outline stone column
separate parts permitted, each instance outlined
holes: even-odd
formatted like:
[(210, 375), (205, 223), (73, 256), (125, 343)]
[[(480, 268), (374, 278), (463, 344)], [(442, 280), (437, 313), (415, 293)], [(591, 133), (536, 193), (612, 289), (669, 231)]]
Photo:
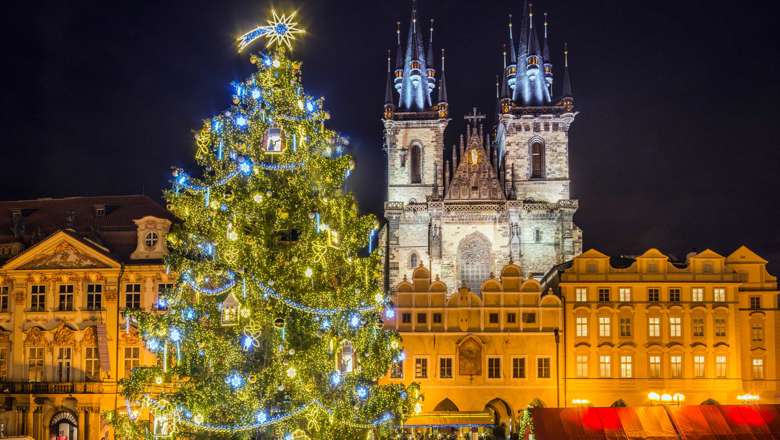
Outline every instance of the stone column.
[(88, 437), (85, 436), (85, 431), (87, 423), (86, 422), (87, 413), (87, 409), (83, 407), (77, 408), (78, 420), (78, 427), (77, 434), (78, 440), (88, 440)]

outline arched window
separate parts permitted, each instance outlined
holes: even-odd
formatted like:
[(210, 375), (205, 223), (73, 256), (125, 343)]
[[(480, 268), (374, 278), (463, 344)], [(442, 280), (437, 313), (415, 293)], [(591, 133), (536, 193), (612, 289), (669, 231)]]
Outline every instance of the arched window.
[(417, 254), (413, 252), (410, 256), (409, 261), (409, 268), (413, 269), (417, 267), (419, 263), (419, 258)]
[(544, 144), (539, 141), (534, 141), (531, 146), (531, 178), (540, 178), (544, 177)]
[(422, 179), (421, 146), (418, 144), (414, 144), (411, 148), (411, 156), (410, 160), (411, 168), (411, 183), (421, 183)]
[(458, 271), (460, 278), (461, 284), (476, 293), (480, 293), (480, 287), (482, 282), (489, 278), (490, 274), (490, 252), (491, 246), (489, 240), (483, 235), (478, 232), (474, 232), (463, 239), (460, 243), (458, 249)]

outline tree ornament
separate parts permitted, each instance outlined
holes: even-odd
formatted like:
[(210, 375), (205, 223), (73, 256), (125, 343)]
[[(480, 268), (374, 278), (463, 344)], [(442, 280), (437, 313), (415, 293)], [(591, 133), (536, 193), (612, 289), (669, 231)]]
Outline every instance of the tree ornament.
[(279, 317), (274, 320), (274, 326), (278, 329), (283, 329), (285, 326), (285, 321), (283, 318)]
[(263, 138), (262, 149), (266, 154), (279, 154), (283, 153), (286, 147), (284, 143), (282, 127), (272, 125), (267, 129)]
[(287, 377), (291, 379), (296, 377), (297, 373), (297, 370), (294, 368), (296, 367), (291, 366), (286, 370)]
[(232, 292), (227, 295), (225, 299), (221, 304), (221, 326), (234, 326), (238, 324), (239, 311), (241, 307), (239, 302)]
[(228, 222), (227, 227), (226, 236), (228, 240), (232, 241), (236, 241), (238, 238), (238, 234), (236, 230), (235, 230), (232, 222)]

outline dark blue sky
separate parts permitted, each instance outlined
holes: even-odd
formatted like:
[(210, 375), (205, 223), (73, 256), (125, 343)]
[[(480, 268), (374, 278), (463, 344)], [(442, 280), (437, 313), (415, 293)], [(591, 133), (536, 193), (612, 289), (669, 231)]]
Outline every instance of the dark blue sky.
[[(576, 220), (584, 231), (586, 247), (596, 247), (611, 254), (640, 252), (652, 245), (679, 255), (706, 247), (728, 253), (743, 242), (773, 262), (774, 271), (780, 271), (780, 241), (778, 237), (780, 145), (775, 127), (779, 118), (777, 7), (771, 2), (701, 1), (656, 2), (537, 0), (535, 10), (550, 12), (552, 40), (560, 67), (562, 42), (570, 42), (573, 85), (580, 114), (572, 129), (570, 146), (574, 195), (581, 201)], [(264, 19), (271, 4), (261, 1), (43, 1), (4, 6), (2, 90), (2, 181), (0, 197), (8, 199), (87, 194), (145, 193), (158, 197), (172, 166), (191, 166), (191, 130), (198, 128), (200, 120), (228, 106), (230, 81), (244, 78), (252, 69), (245, 56), (234, 53), (233, 37)], [(393, 45), (395, 20), (408, 21), (409, 1), (302, 0), (275, 4), (279, 10), (296, 6), (308, 33), (295, 52), (304, 62), (304, 85), (311, 94), (324, 96), (333, 116), (332, 127), (350, 136), (359, 165), (352, 182), (364, 210), (381, 213), (384, 184), (380, 118), (384, 87), (385, 50)], [(462, 114), (474, 106), (490, 112), (495, 108), (494, 87), (509, 12), (520, 15), (521, 1), (484, 1), (420, 0), (421, 19), (436, 18), (436, 46), (447, 48), (447, 75), (453, 120), (448, 134), (453, 141), (463, 125)]]

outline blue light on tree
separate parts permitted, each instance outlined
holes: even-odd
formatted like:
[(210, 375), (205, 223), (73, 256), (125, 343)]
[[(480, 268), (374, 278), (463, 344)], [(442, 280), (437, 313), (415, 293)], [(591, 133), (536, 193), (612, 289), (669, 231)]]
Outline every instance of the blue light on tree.
[(240, 127), (244, 127), (247, 125), (248, 121), (245, 116), (241, 115), (240, 115), (236, 117), (236, 125)]
[(227, 384), (231, 386), (235, 390), (243, 387), (245, 381), (244, 381), (243, 377), (236, 372), (234, 372), (227, 376), (225, 380)]
[(266, 422), (268, 420), (268, 416), (266, 412), (264, 411), (259, 411), (256, 415), (256, 421), (261, 424)]
[(169, 333), (169, 337), (172, 342), (177, 343), (181, 341), (182, 339), (182, 335), (179, 329), (175, 327), (171, 329)]
[(392, 308), (388, 307), (385, 311), (385, 317), (389, 319), (391, 319), (395, 317), (395, 312)]
[(350, 318), (349, 323), (352, 328), (357, 328), (360, 324), (360, 319), (359, 315), (355, 314), (352, 314)]
[(337, 371), (332, 372), (330, 378), (331, 385), (335, 387), (339, 385), (341, 382), (341, 374)]
[(260, 90), (256, 88), (252, 90), (251, 95), (253, 99), (257, 99), (260, 98), (261, 94)]
[(367, 387), (363, 385), (358, 385), (356, 388), (356, 395), (362, 400), (366, 399), (368, 396), (368, 392), (369, 392)]
[(251, 175), (253, 168), (253, 163), (251, 159), (246, 157), (241, 157), (238, 161), (238, 168), (241, 173), (246, 176)]

